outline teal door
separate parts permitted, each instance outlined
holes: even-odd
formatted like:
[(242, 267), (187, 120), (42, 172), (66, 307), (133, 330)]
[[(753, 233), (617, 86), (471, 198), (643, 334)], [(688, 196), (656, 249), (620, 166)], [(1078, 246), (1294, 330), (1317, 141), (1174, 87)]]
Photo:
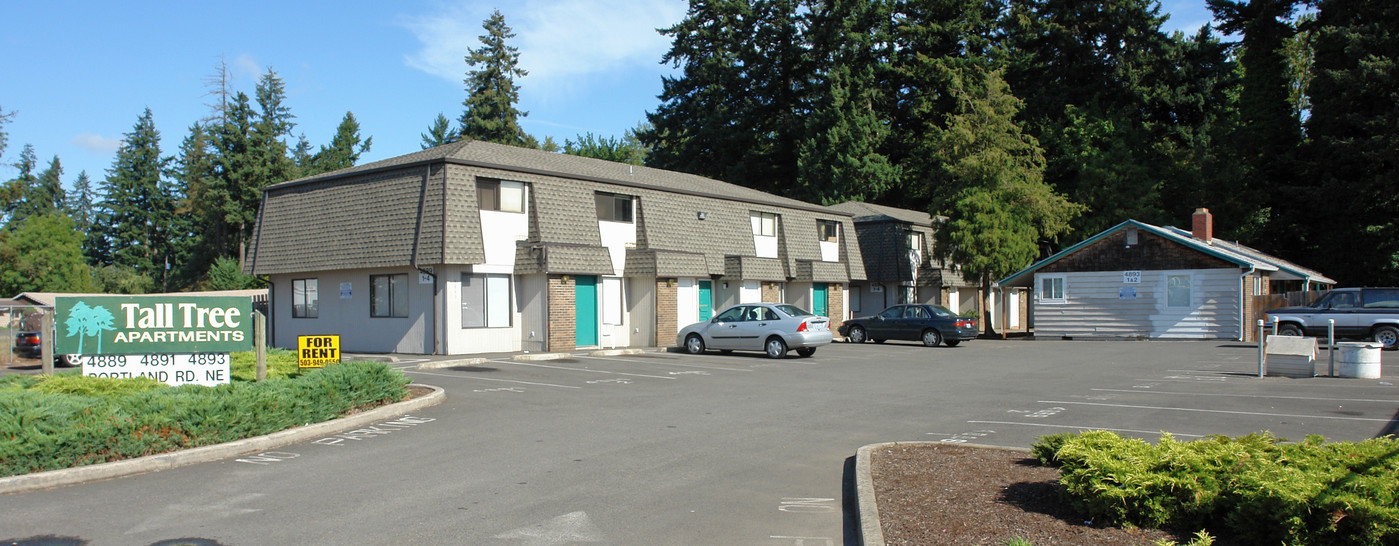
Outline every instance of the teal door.
[(598, 345), (599, 334), (598, 315), (597, 276), (575, 276), (575, 319), (576, 337), (575, 344), (580, 347)]
[(815, 315), (822, 316), (828, 316), (827, 287), (827, 283), (813, 283), (813, 307), (812, 311)]
[(712, 317), (712, 281), (702, 280), (698, 282), (698, 304), (699, 314), (698, 318), (700, 322), (709, 321)]

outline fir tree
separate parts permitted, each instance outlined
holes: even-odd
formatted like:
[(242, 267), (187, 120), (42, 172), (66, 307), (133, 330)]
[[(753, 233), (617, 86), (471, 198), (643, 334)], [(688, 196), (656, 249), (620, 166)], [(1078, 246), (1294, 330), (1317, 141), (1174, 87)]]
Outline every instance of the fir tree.
[(85, 236), (93, 224), (94, 216), (95, 195), (91, 180), (85, 171), (81, 171), (73, 183), (73, 191), (65, 202), (65, 213), (74, 220), (74, 229), (80, 234)]
[(337, 132), (329, 146), (322, 146), (318, 152), (311, 158), (311, 168), (302, 175), (311, 176), (354, 166), (360, 155), (370, 149), (372, 142), (372, 136), (361, 142), (359, 125), (352, 112), (347, 112), (337, 128)]
[(422, 142), (422, 149), (426, 149), (455, 142), (459, 139), (458, 133), (451, 129), (449, 120), (440, 112), (426, 133), (421, 134)]
[(528, 115), (516, 109), (519, 87), (514, 80), (527, 76), (527, 71), (518, 67), (519, 57), (518, 48), (508, 45), (507, 41), (515, 36), (505, 22), (504, 16), (497, 10), (482, 24), (487, 33), (479, 37), (482, 47), (471, 49), (465, 59), (470, 68), (464, 81), (468, 95), (463, 102), (464, 111), (459, 121), (461, 138), (465, 138), (518, 146), (528, 145), (528, 138), (519, 125), (519, 119)]
[(110, 249), (109, 263), (131, 268), (138, 273), (157, 280), (157, 284), (163, 284), (170, 245), (168, 227), (174, 215), (173, 201), (163, 177), (168, 160), (160, 156), (159, 133), (155, 128), (151, 111), (147, 108), (130, 133), (126, 134), (103, 184), (103, 201), (106, 209), (97, 221)]

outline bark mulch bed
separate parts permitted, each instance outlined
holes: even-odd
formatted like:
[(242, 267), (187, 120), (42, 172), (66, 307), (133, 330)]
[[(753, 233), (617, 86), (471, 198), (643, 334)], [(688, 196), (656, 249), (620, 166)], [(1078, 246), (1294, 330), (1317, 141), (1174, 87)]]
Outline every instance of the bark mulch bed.
[(1061, 496), (1057, 469), (1043, 466), (1026, 452), (969, 447), (952, 444), (912, 444), (889, 446), (872, 451), (870, 467), (882, 530), (887, 545), (981, 544), (1002, 546), (1014, 539), (1025, 539), (1035, 546), (1074, 544), (1150, 545), (1165, 538), (1185, 543), (1190, 538), (1156, 530), (1126, 529), (1094, 525), (1075, 513)]

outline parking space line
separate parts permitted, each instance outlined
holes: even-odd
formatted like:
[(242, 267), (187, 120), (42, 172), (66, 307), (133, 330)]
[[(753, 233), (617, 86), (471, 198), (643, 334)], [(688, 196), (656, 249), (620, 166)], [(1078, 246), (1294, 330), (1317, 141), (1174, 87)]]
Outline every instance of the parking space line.
[[(646, 364), (651, 364), (667, 366), (693, 368), (711, 369), (716, 370), (744, 372), (752, 372), (753, 370), (733, 368), (687, 364), (683, 364), (660, 362), (649, 362)], [(620, 360), (628, 362), (637, 362), (632, 360), (617, 359), (613, 359), (605, 357), (579, 357), (577, 358), (611, 360)]]
[(405, 370), (405, 372), (431, 376), (487, 381), (530, 385), (572, 389), (581, 389), (582, 387), (515, 380), (488, 378), (470, 375), (453, 375), (420, 371), (412, 370)]
[(1232, 394), (1220, 393), (1193, 393), (1158, 391), (1139, 389), (1115, 389), (1095, 388), (1091, 391), (1151, 394), (1195, 396), (1220, 397), (1260, 398), (1273, 399), (1327, 401), (1350, 402), (1369, 402), (1394, 404), (1399, 403), (1399, 399), (1367, 399), (1312, 397), (1269, 395)]
[(1037, 403), (1086, 405), (1091, 406), (1157, 410), (1215, 413), (1272, 417), (1286, 417), (1308, 419), (1319, 419), (1380, 422), (1388, 423), (1394, 419), (1348, 417), (1340, 417), (1316, 415), (1283, 414), (1271, 413), (1191, 408), (1182, 408), (1117, 404), (1112, 404), (1085, 402), (1059, 401), (1041, 400)]
[(1200, 438), (1205, 435), (1170, 432), (1166, 431), (1146, 431), (1130, 429), (1119, 429), (1100, 427), (1069, 425), (1058, 425), (1041, 423), (1025, 422), (993, 421), (971, 420), (967, 423), (980, 424), (1019, 425), (1023, 426), (1038, 427), (1060, 428), (1084, 430), (1103, 430), (1115, 432), (1125, 432), (1143, 434), (1159, 434), (1163, 432), (1167, 432), (1175, 436)]
[(650, 375), (608, 371), (577, 368), (562, 366), (556, 366), (513, 361), (508, 362), (500, 361), (503, 363), (507, 363), (511, 365), (536, 367), (563, 370), (616, 375), (672, 380), (677, 378), (673, 377), (657, 376)]

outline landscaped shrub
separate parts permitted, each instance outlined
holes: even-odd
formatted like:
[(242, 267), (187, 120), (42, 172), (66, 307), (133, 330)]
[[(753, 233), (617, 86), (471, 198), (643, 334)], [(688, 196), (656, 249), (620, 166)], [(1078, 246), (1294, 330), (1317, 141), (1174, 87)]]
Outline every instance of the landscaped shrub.
[(1072, 438), (1045, 437), (1035, 447), (1060, 465), (1062, 484), (1074, 507), (1100, 524), (1180, 529), (1223, 528), (1246, 543), (1269, 544), (1399, 544), (1399, 440), (1389, 437), (1357, 443), (1327, 443), (1314, 436), (1299, 444), (1287, 444), (1266, 432), (1235, 438), (1214, 436), (1190, 442), (1179, 442), (1164, 434), (1156, 445), (1104, 431), (1089, 431)]
[[(53, 394), (44, 391), (43, 385), (51, 381), (72, 381), (65, 378), (0, 382), (0, 477), (98, 463), (241, 439), (335, 418), (356, 409), (405, 399), (408, 379), (399, 371), (380, 363), (352, 362), (332, 366), (294, 378), (273, 379), (263, 382), (236, 382), (215, 387), (188, 385), (182, 387), (65, 389), (72, 392)], [(101, 378), (77, 378), (79, 382)]]
[(1042, 436), (1032, 445), (1031, 450), (1032, 455), (1036, 457), (1042, 465), (1053, 467), (1061, 466), (1055, 458), (1055, 455), (1059, 449), (1065, 442), (1078, 436), (1077, 434), (1067, 432), (1056, 434)]

